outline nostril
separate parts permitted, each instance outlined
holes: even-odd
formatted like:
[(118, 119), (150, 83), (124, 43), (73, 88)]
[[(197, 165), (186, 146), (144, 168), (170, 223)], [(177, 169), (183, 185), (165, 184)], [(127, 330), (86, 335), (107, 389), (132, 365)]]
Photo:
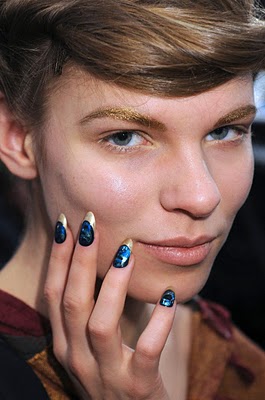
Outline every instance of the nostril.
[(160, 200), (162, 207), (168, 211), (180, 211), (196, 219), (209, 217), (219, 205), (221, 200), (221, 195), (216, 183), (210, 175), (206, 179), (200, 178), (196, 181), (194, 180), (187, 184), (175, 185), (170, 187), (169, 184), (161, 193)]
[(203, 194), (197, 192), (197, 197), (195, 191), (191, 197), (190, 196), (189, 212), (193, 217), (198, 218), (206, 218), (210, 216), (214, 211), (220, 203), (221, 197), (218, 189), (215, 184), (208, 188), (203, 188)]

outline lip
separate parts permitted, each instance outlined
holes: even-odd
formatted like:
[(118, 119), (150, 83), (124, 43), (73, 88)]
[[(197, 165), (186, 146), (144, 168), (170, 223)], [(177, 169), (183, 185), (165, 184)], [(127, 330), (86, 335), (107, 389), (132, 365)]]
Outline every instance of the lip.
[(203, 238), (202, 236), (197, 238), (192, 239), (192, 238), (181, 237), (152, 243), (138, 242), (140, 246), (144, 248), (146, 252), (150, 254), (161, 261), (170, 264), (180, 266), (193, 266), (200, 263), (205, 260), (211, 250), (214, 237), (204, 236)]

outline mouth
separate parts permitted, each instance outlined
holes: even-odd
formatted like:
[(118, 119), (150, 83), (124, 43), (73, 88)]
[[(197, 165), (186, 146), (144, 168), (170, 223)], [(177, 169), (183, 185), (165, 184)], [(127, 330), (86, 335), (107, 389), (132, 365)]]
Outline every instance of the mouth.
[(194, 266), (204, 261), (207, 257), (211, 250), (214, 237), (201, 237), (193, 240), (188, 238), (169, 239), (171, 240), (151, 243), (138, 242), (141, 247), (154, 258), (158, 259), (163, 262), (174, 265), (181, 266)]

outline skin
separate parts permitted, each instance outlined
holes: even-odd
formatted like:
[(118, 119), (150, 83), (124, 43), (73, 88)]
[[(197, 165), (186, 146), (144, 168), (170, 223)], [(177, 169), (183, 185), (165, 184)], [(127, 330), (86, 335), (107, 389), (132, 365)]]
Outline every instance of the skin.
[[(209, 93), (186, 99), (164, 99), (135, 94), (94, 81), (81, 79), (81, 85), (76, 85), (76, 80), (70, 80), (70, 84), (55, 93), (50, 102), (49, 123), (46, 132), (46, 161), (39, 171), (48, 216), (53, 223), (61, 211), (65, 213), (74, 236), (78, 233), (79, 226), (87, 211), (94, 211), (100, 238), (98, 275), (103, 278), (118, 247), (126, 238), (134, 240), (135, 270), (130, 283), (129, 292), (134, 298), (155, 303), (166, 287), (174, 285), (180, 303), (187, 300), (200, 290), (206, 280), (215, 257), (226, 238), (236, 213), (244, 202), (252, 181), (253, 165), (250, 136), (230, 135), (239, 140), (217, 142), (205, 140), (220, 118), (240, 106), (253, 103), (251, 81), (239, 80), (230, 83)], [(162, 240), (183, 236), (192, 238), (207, 234), (214, 238), (208, 257), (199, 265), (183, 268), (162, 263), (146, 253), (138, 243)], [(155, 118), (166, 126), (165, 132), (156, 132), (128, 122), (104, 118), (96, 119), (81, 127), (77, 123), (98, 107), (120, 106), (133, 108), (142, 113)], [(98, 142), (101, 138), (121, 129), (134, 129), (144, 133), (147, 138), (142, 145), (124, 154)], [(248, 129), (254, 114), (250, 114), (247, 118), (235, 122), (244, 125)]]
[[(156, 303), (166, 288), (173, 288), (179, 303), (185, 302), (201, 290), (206, 281), (216, 255), (226, 239), (237, 211), (245, 201), (252, 182), (253, 168), (250, 127), (254, 117), (253, 110), (242, 114), (234, 111), (253, 104), (253, 84), (251, 76), (239, 77), (211, 91), (189, 98), (159, 98), (131, 92), (91, 78), (77, 70), (66, 70), (57, 89), (49, 98), (44, 134), (44, 146), (35, 152), (31, 140), (31, 132), (25, 135), (26, 150), (33, 173), (35, 189), (41, 187), (35, 200), (39, 205), (33, 209), (34, 216), (21, 246), (14, 258), (3, 272), (0, 282), (1, 286), (50, 317), (53, 329), (55, 354), (75, 383), (82, 398), (107, 399), (174, 399), (170, 393), (177, 393), (177, 388), (171, 389), (165, 374), (159, 370), (160, 356), (173, 325), (174, 333), (177, 328), (174, 321), (176, 304), (170, 309), (157, 305), (149, 322), (145, 318), (146, 303)], [(143, 244), (182, 237), (192, 240), (207, 235), (207, 252), (200, 262), (180, 265), (162, 261), (147, 251)], [(99, 109), (108, 109), (117, 107), (138, 113), (159, 122), (153, 127), (111, 116), (85, 117)], [(75, 244), (82, 220), (89, 210), (96, 216), (96, 235), (94, 243), (88, 249)], [(121, 270), (110, 267), (118, 247), (127, 237), (134, 241), (133, 255), (128, 266)], [(61, 211), (66, 215), (68, 222), (66, 243), (53, 245), (50, 258), (51, 229)], [(114, 145), (112, 134), (122, 130), (134, 131), (133, 141), (126, 146)], [(95, 304), (94, 302), (94, 282), (104, 279)], [(224, 116), (230, 127), (229, 131), (215, 130), (226, 126)], [(185, 388), (180, 390), (178, 399), (185, 399)], [(39, 240), (38, 251), (34, 251), (36, 236)], [(40, 300), (44, 289), (47, 305)], [(43, 160), (37, 157), (41, 149), (44, 154)], [(139, 329), (148, 324), (139, 338)], [(187, 353), (182, 362), (186, 371)], [(14, 275), (20, 284), (14, 288)], [(234, 112), (233, 121), (225, 116)], [(27, 254), (30, 248), (32, 256), (29, 263)], [(185, 339), (185, 329), (179, 337)], [(123, 311), (127, 295), (129, 300)], [(136, 348), (133, 353), (129, 346)]]

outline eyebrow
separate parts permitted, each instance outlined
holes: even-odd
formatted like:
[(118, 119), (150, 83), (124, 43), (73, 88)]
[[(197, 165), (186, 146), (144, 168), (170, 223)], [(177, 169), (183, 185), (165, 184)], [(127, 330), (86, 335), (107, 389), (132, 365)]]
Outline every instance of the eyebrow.
[[(162, 122), (140, 113), (132, 108), (114, 107), (109, 107), (96, 110), (81, 119), (81, 125), (85, 124), (95, 119), (106, 118), (111, 118), (115, 120), (134, 122), (145, 127), (150, 128), (156, 129), (162, 131), (166, 131), (166, 126)], [(237, 120), (243, 118), (253, 115), (253, 118), (257, 111), (256, 107), (251, 104), (244, 106), (240, 107), (230, 112), (224, 116), (220, 118), (214, 126), (214, 128), (224, 125), (228, 124)]]
[(100, 109), (96, 110), (83, 118), (81, 121), (81, 124), (85, 124), (95, 119), (102, 118), (111, 118), (115, 120), (134, 122), (145, 127), (150, 128), (156, 129), (162, 131), (166, 131), (166, 126), (161, 122), (148, 116), (142, 114), (135, 110), (131, 108), (109, 107), (111, 108)]
[(257, 109), (254, 105), (250, 104), (250, 105), (243, 106), (236, 109), (230, 112), (224, 116), (219, 119), (215, 125), (214, 128), (224, 125), (228, 124), (235, 121), (252, 115), (254, 117), (257, 111)]

